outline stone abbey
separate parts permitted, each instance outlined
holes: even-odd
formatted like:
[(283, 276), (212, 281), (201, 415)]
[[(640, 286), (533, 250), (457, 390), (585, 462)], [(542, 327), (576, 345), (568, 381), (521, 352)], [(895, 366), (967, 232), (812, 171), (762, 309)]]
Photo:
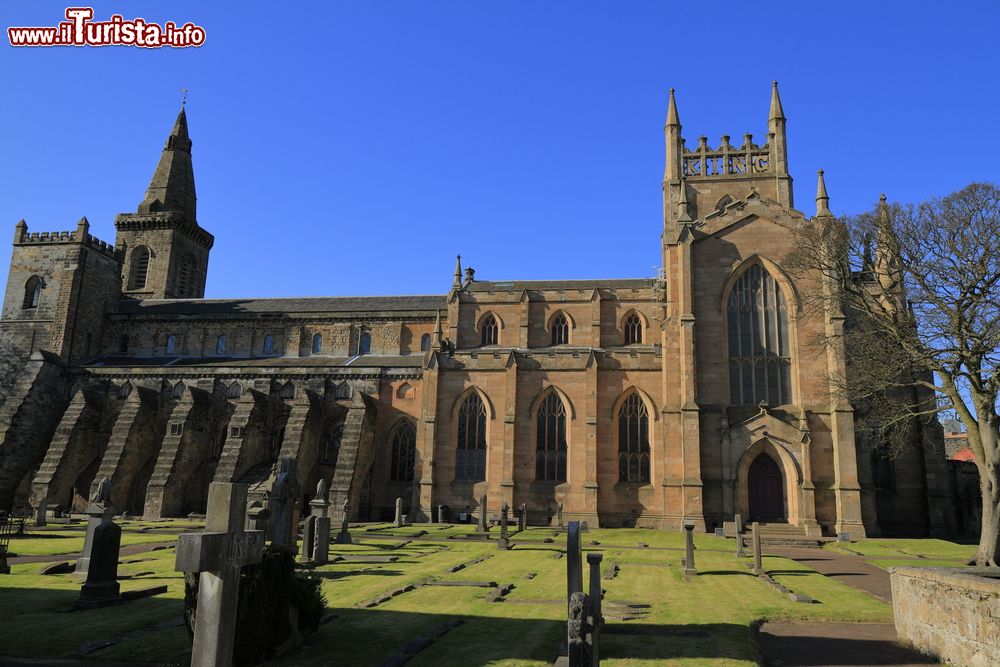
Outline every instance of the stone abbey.
[[(182, 108), (137, 211), (116, 216), (114, 244), (95, 239), (85, 218), (72, 231), (39, 233), (18, 222), (0, 324), (3, 355), (16, 360), (0, 410), (0, 509), (81, 508), (101, 479), (109, 478), (114, 506), (136, 515), (165, 517), (204, 512), (210, 482), (249, 482), (251, 498), (265, 499), (282, 465), (293, 469), (302, 498), (324, 478), (335, 509), (349, 501), (351, 520), (391, 519), (397, 496), (415, 521), (435, 520), (442, 504), (450, 517), (526, 504), (530, 523), (550, 523), (561, 503), (565, 517), (603, 526), (678, 527), (687, 522), (707, 531), (738, 514), (753, 520), (785, 524), (803, 535), (948, 534), (954, 527), (944, 453), (920, 447), (888, 462), (856, 434), (854, 412), (832, 388), (845, 371), (843, 350), (816, 348), (813, 338), (845, 327), (843, 312), (812, 313), (802, 307), (803, 295), (826, 288), (819, 279), (793, 281), (782, 267), (795, 228), (808, 220), (795, 206), (787, 158), (785, 117), (775, 83), (764, 141), (685, 144), (673, 90), (665, 125), (666, 167), (663, 180), (662, 269), (656, 278), (551, 281), (481, 280), (457, 261), (448, 292), (433, 296), (203, 299), (213, 237), (198, 221), (190, 135)], [(821, 171), (814, 215), (831, 216)]]

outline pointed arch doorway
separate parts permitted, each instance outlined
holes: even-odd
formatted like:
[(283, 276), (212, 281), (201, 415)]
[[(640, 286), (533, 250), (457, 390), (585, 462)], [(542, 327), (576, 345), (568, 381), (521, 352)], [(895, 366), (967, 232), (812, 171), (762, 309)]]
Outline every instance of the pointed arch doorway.
[(784, 480), (780, 465), (767, 452), (761, 452), (751, 464), (747, 473), (748, 507), (751, 521), (766, 522), (783, 522), (787, 520), (788, 515), (784, 492)]

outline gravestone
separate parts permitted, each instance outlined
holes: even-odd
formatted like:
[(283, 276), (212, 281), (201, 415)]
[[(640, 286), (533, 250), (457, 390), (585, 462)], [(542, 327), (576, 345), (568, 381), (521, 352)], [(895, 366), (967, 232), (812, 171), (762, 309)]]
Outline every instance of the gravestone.
[(567, 534), (567, 601), (571, 597), (574, 592), (583, 592), (582, 565), (582, 553), (580, 523), (576, 521), (570, 521)]
[(509, 518), (508, 520), (509, 505), (505, 500), (501, 508), (500, 521), (500, 536), (498, 540), (497, 548), (500, 550), (508, 550), (511, 548), (508, 531), (509, 525)]
[(397, 496), (395, 503), (395, 509), (394, 526), (398, 528), (403, 526), (404, 522), (403, 520), (402, 505), (402, 498)]
[(227, 666), (232, 665), (238, 603), (240, 568), (262, 561), (264, 536), (260, 531), (243, 531), (247, 492), (247, 484), (212, 483), (209, 489), (205, 532), (195, 533), (183, 533), (178, 537), (175, 570), (185, 572), (199, 572), (198, 602), (191, 662), (192, 667)]
[(350, 504), (349, 500), (345, 500), (342, 507), (342, 521), (339, 532), (336, 537), (335, 542), (338, 544), (352, 544), (351, 537), (348, 531), (348, 527), (350, 508)]
[(447, 520), (446, 514), (447, 506), (443, 505), (437, 505), (437, 519), (438, 523), (447, 523), (446, 518)]
[(735, 528), (737, 534), (741, 534), (743, 531), (743, 525), (742, 518), (741, 514), (737, 513), (734, 518)]
[(266, 532), (268, 524), (269, 511), (266, 505), (260, 502), (255, 500), (248, 505), (247, 514), (246, 529), (257, 531)]
[(525, 531), (527, 524), (527, 513), (526, 504), (522, 503), (520, 506), (518, 516), (518, 531)]
[(557, 527), (561, 530), (565, 528), (564, 524), (563, 513), (563, 504), (561, 501), (557, 506)]
[(753, 551), (754, 564), (753, 562), (753, 570), (754, 574), (759, 574), (763, 573), (762, 562), (762, 554), (761, 539), (758, 522), (752, 522), (752, 529)]
[(327, 499), (327, 488), (325, 480), (321, 479), (317, 485), (316, 496), (310, 503), (311, 515), (306, 519), (303, 535), (303, 560), (318, 564), (324, 564), (328, 562), (330, 531), (330, 520), (328, 514), (329, 503)]
[(47, 499), (42, 499), (36, 509), (35, 516), (35, 523), (36, 527), (46, 526), (47, 522)]
[(109, 478), (104, 477), (91, 497), (85, 512), (89, 517), (87, 527), (84, 546), (81, 557), (77, 560), (73, 576), (78, 580), (86, 580), (89, 566), (94, 539), (94, 534), (97, 528), (107, 520), (110, 521), (116, 510), (112, 505), (110, 499), (111, 484)]
[(92, 608), (117, 602), (120, 598), (120, 586), (117, 580), (117, 570), (120, 548), (121, 528), (113, 522), (114, 508), (111, 503), (110, 493), (111, 489), (110, 480), (106, 477), (101, 481), (88, 509), (91, 518), (89, 522), (85, 544), (89, 549), (85, 554), (86, 560), (85, 564), (86, 580), (81, 588), (80, 597), (76, 603), (78, 609)]
[(579, 522), (572, 521), (568, 523), (567, 540), (567, 606), (566, 653), (555, 662), (556, 666), (583, 667), (592, 667), (599, 664), (599, 635), (601, 623), (601, 600), (602, 594), (600, 570), (602, 555), (598, 553), (589, 553), (586, 560), (590, 566), (590, 595), (583, 593), (581, 531)]
[(598, 552), (589, 552), (586, 557), (590, 570), (589, 594), (591, 635), (590, 639), (591, 665), (595, 667), (599, 666), (599, 647), (601, 630), (603, 625), (602, 606), (603, 591), (602, 587), (600, 566), (604, 556)]
[(694, 529), (694, 524), (684, 524), (685, 544), (684, 575), (696, 575), (697, 573), (695, 562), (693, 533)]
[(742, 534), (737, 534), (735, 539), (736, 539), (737, 550), (736, 553), (736, 557), (741, 558), (745, 558), (744, 537)]
[(291, 549), (293, 553), (296, 549), (297, 535), (297, 522), (298, 485), (294, 458), (284, 457), (279, 460), (279, 471), (271, 488), (269, 505), (270, 515), (270, 529), (268, 537), (272, 545)]
[(487, 515), (487, 498), (486, 494), (483, 494), (480, 499), (479, 514), (476, 532), (489, 532), (489, 525)]

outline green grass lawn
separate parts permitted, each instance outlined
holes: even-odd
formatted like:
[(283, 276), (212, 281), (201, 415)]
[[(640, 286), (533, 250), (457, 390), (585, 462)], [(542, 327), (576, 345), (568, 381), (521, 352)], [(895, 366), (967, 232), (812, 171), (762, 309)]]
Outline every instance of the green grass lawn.
[[(473, 527), (415, 526), (376, 531), (352, 529), (355, 545), (331, 545), (331, 556), (397, 555), (396, 562), (337, 562), (317, 569), (333, 621), (322, 626), (303, 647), (273, 662), (278, 665), (377, 665), (415, 639), (435, 632), (452, 618), (464, 621), (410, 661), (415, 665), (551, 665), (564, 632), (566, 559), (558, 557), (565, 545), (565, 535), (536, 527), (514, 537), (519, 546), (511, 551), (496, 551), (495, 542), (451, 540), (447, 536), (469, 534)], [(698, 576), (685, 579), (681, 567), (681, 533), (635, 529), (606, 530), (585, 532), (583, 549), (600, 551), (620, 568), (616, 578), (604, 579), (606, 628), (602, 638), (602, 657), (606, 665), (753, 665), (758, 660), (752, 629), (755, 623), (773, 619), (889, 621), (892, 613), (887, 604), (787, 559), (767, 556), (765, 566), (782, 585), (815, 598), (816, 604), (793, 603), (749, 573), (746, 562), (732, 555), (732, 542), (707, 535), (696, 535)], [(68, 575), (40, 576), (38, 563), (15, 565), (13, 574), (0, 579), (0, 642), (6, 655), (42, 658), (74, 657), (84, 643), (117, 638), (120, 642), (87, 655), (90, 660), (187, 664), (190, 647), (184, 627), (166, 627), (182, 616), (183, 580), (173, 569), (174, 551), (166, 550), (124, 556), (119, 569), (124, 590), (166, 583), (166, 595), (98, 610), (69, 612), (80, 586)], [(399, 588), (432, 579), (460, 581), (493, 581), (516, 586), (501, 603), (485, 600), (488, 589), (468, 586), (422, 586), (370, 609), (356, 606)], [(71, 543), (82, 545), (82, 531), (69, 527), (18, 541), (18, 553), (65, 553)], [(123, 544), (165, 541), (171, 536), (139, 531), (144, 525), (125, 524)], [(191, 525), (156, 522), (156, 531), (176, 532)], [(489, 557), (451, 574), (447, 569), (485, 556)], [(637, 616), (623, 621), (626, 611)]]
[(974, 557), (977, 549), (976, 545), (961, 544), (939, 539), (901, 539), (877, 538), (849, 544), (829, 543), (825, 548), (836, 552), (862, 556), (874, 564), (883, 568), (897, 565), (916, 566), (964, 566)]

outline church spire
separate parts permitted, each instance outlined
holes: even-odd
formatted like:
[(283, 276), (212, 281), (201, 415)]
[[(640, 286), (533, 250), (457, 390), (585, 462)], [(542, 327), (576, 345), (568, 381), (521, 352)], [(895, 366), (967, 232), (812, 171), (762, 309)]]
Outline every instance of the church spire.
[(678, 222), (684, 223), (688, 223), (692, 222), (689, 209), (689, 204), (687, 196), (687, 190), (686, 179), (682, 178), (680, 182), (680, 188), (678, 206)]
[(457, 254), (456, 258), (455, 271), (454, 273), (452, 289), (457, 290), (461, 289), (462, 274), (461, 263), (461, 256)]
[(669, 94), (669, 98), (666, 122), (666, 127), (680, 127), (681, 125), (679, 119), (675, 97), (675, 89), (670, 87)]
[(832, 213), (829, 208), (829, 198), (825, 183), (824, 172), (821, 168), (818, 172), (818, 179), (816, 199), (816, 217), (832, 217)]
[(432, 348), (439, 351), (442, 347), (442, 334), (441, 313), (439, 309), (436, 313), (435, 326), (432, 339)]
[(776, 80), (772, 82), (772, 93), (771, 98), (769, 120), (781, 119), (784, 120), (785, 118), (778, 90), (778, 83)]
[(189, 134), (185, 108), (182, 106), (168, 138), (143, 200), (139, 206), (138, 213), (148, 213), (166, 211), (182, 213), (188, 223), (196, 224), (196, 194), (191, 154), (192, 144)]

